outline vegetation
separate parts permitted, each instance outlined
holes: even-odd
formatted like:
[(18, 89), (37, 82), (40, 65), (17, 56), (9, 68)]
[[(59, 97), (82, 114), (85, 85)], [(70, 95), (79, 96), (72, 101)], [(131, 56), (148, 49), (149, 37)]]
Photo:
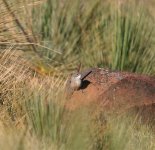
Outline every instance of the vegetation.
[(0, 85), (1, 89), (0, 96), (0, 115), (1, 113), (0, 145), (1, 149), (31, 149), (36, 150), (40, 149), (69, 150), (84, 150), (88, 149), (99, 150), (106, 149), (110, 150), (139, 149), (144, 149), (153, 150), (155, 146), (154, 141), (155, 135), (150, 126), (141, 124), (135, 117), (122, 117), (120, 118), (109, 116), (106, 123), (102, 120), (93, 114), (90, 109), (84, 107), (79, 110), (71, 112), (65, 108), (66, 100), (64, 97), (64, 88), (67, 75), (77, 67), (81, 61), (83, 68), (92, 67), (108, 67), (112, 69), (132, 71), (150, 75), (155, 73), (155, 60), (154, 41), (155, 37), (154, 28), (154, 14), (152, 10), (153, 2), (146, 6), (145, 2), (129, 1), (123, 1), (119, 0), (114, 2), (110, 1), (92, 0), (87, 1), (75, 0), (13, 0), (9, 2), (5, 0), (1, 0), (0, 4), (1, 8), (0, 15), (0, 47), (1, 51), (0, 58)]

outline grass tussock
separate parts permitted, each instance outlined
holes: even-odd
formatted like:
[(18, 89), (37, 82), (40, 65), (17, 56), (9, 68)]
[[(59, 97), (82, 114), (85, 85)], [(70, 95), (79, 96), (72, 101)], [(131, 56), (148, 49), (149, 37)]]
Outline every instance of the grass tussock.
[(102, 139), (103, 149), (105, 147), (110, 150), (122, 150), (126, 149), (129, 150), (142, 149), (142, 150), (146, 149), (153, 150), (155, 145), (153, 144), (154, 142), (154, 134), (149, 126), (150, 125), (142, 125), (140, 121), (136, 120), (136, 117), (127, 117), (126, 119), (126, 116), (122, 118), (117, 118), (113, 119), (108, 122), (107, 129), (105, 133), (105, 135)]

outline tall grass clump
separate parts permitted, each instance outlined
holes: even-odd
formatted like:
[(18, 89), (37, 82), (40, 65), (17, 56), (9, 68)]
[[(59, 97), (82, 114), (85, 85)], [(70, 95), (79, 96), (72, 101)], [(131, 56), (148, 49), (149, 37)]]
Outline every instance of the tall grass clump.
[[(49, 84), (48, 82), (43, 83), (42, 81), (38, 81), (37, 79), (32, 79), (31, 83), (30, 84), (30, 89), (32, 90), (27, 90), (25, 97), (26, 103), (26, 109), (28, 112), (28, 122), (36, 135), (39, 139), (46, 139), (48, 145), (48, 142), (52, 142), (52, 144), (56, 146), (59, 150), (61, 145), (61, 143), (65, 142), (66, 137), (65, 136), (65, 127), (63, 124), (64, 106), (63, 102), (58, 99), (58, 86), (63, 86), (56, 82), (55, 81), (55, 85), (58, 84), (60, 85), (53, 87), (54, 82)], [(50, 141), (47, 141), (49, 137)]]
[(103, 137), (103, 149), (106, 148), (109, 150), (125, 150), (123, 149), (130, 150), (137, 150), (135, 149), (142, 150), (146, 150), (144, 149), (152, 150), (155, 148), (154, 141), (154, 135), (153, 131), (150, 127), (149, 125), (143, 124), (139, 119), (138, 121), (134, 115), (134, 117), (129, 116), (124, 118), (118, 117), (114, 118), (108, 121), (107, 125), (107, 129)]
[(93, 149), (96, 150), (101, 150), (105, 149), (110, 150), (125, 150), (123, 149), (132, 150), (137, 150), (135, 149), (142, 150), (146, 150), (144, 149), (153, 150), (154, 148), (154, 127), (152, 128), (150, 124), (146, 124), (144, 120), (142, 118), (138, 112), (134, 113), (129, 113), (129, 112), (117, 115), (115, 114), (107, 114), (105, 111), (105, 115), (102, 111), (102, 113), (97, 115), (94, 119), (96, 120), (92, 129), (94, 137), (93, 142)]
[(28, 85), (28, 90), (25, 91), (25, 98), (26, 105), (27, 119), (28, 127), (32, 135), (36, 137), (39, 141), (48, 148), (48, 147), (52, 147), (55, 149), (65, 149), (76, 150), (77, 148), (82, 150), (87, 149), (91, 146), (90, 138), (88, 130), (89, 126), (89, 115), (86, 110), (85, 112), (84, 110), (85, 114), (83, 117), (83, 113), (72, 113), (68, 111), (70, 110), (65, 109), (65, 102), (66, 102), (65, 98), (63, 94), (63, 82), (61, 78), (57, 79), (53, 77), (49, 78), (48, 78), (43, 81), (37, 80), (35, 79), (31, 81), (30, 86), (30, 88)]
[[(107, 7), (105, 11), (101, 6), (102, 2), (98, 0), (96, 1), (89, 0), (88, 2), (83, 2), (79, 0), (71, 1), (68, 0), (62, 1), (47, 0), (47, 1), (39, 10), (34, 8), (33, 14), (34, 18), (34, 24), (35, 30), (34, 28), (35, 33), (40, 33), (40, 41), (44, 43), (46, 46), (59, 51), (62, 52), (62, 55), (53, 54), (52, 51), (43, 51), (44, 56), (52, 61), (52, 65), (60, 65), (58, 66), (64, 65), (66, 69), (74, 69), (80, 62), (86, 66), (99, 65), (104, 62), (104, 52), (102, 52), (103, 45), (101, 42), (102, 33), (100, 33), (98, 29), (103, 27), (102, 32), (108, 21), (108, 17), (101, 15), (101, 9), (105, 12), (108, 10), (109, 5), (105, 3)], [(35, 17), (41, 11), (39, 19)], [(100, 18), (103, 21), (99, 21)], [(96, 41), (98, 44), (97, 46)], [(96, 53), (97, 50), (97, 55)]]
[(129, 70), (133, 72), (137, 72), (150, 74), (153, 69), (154, 65), (154, 50), (153, 52), (154, 45), (153, 38), (154, 34), (153, 17), (152, 19), (149, 13), (144, 6), (136, 3), (126, 4), (127, 3), (118, 5), (115, 11), (115, 15), (113, 15), (114, 30), (113, 34), (112, 49), (112, 59), (110, 63), (113, 69), (122, 70)]

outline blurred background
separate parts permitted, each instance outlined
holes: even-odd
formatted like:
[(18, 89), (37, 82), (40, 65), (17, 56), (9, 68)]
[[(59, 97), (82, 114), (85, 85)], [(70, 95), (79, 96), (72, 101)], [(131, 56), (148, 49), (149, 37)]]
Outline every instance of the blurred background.
[(91, 0), (84, 2), (80, 0), (39, 0), (10, 0), (12, 1), (3, 0), (0, 4), (1, 9), (0, 18), (0, 43), (1, 51), (8, 47), (13, 46), (15, 50), (22, 50), (29, 61), (31, 61), (41, 72), (49, 74), (56, 70), (66, 72), (74, 69), (81, 63), (84, 68), (92, 67), (107, 67), (115, 70), (125, 70), (147, 74), (154, 74), (154, 57), (155, 53), (154, 46), (154, 8), (155, 2), (152, 1), (124, 0), (111, 1), (107, 0), (102, 1), (100, 0), (95, 1)]

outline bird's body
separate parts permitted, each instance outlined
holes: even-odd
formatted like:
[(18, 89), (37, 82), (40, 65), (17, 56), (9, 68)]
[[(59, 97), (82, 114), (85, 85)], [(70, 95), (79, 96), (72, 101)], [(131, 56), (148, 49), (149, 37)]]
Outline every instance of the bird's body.
[(74, 90), (78, 90), (81, 86), (82, 83), (81, 74), (77, 73), (77, 74), (72, 75), (70, 81), (70, 88), (72, 88)]
[(81, 73), (76, 73), (72, 74), (68, 81), (67, 82), (66, 90), (68, 94), (68, 95), (72, 95), (73, 92), (77, 90), (79, 90), (82, 85), (82, 83), (86, 76), (87, 77), (92, 71), (92, 69), (90, 69)]

